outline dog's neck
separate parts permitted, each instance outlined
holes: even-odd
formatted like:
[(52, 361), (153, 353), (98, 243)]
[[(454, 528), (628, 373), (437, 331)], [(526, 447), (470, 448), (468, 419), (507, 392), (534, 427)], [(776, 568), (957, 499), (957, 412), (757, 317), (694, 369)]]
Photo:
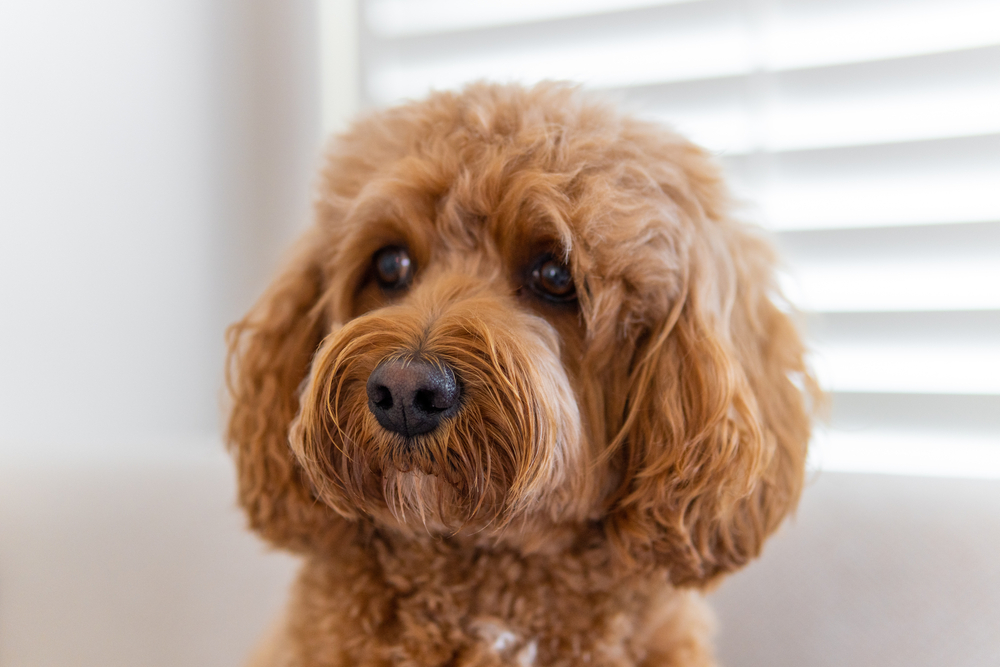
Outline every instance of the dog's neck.
[(438, 665), (542, 665), (571, 654), (581, 665), (637, 665), (662, 652), (651, 638), (663, 625), (663, 609), (671, 609), (670, 599), (688, 599), (670, 587), (665, 575), (630, 573), (614, 566), (603, 533), (596, 528), (552, 535), (551, 548), (524, 552), (514, 548), (473, 539), (406, 535), (362, 525), (350, 541), (308, 560), (300, 576), (292, 620), (297, 635), (317, 644), (310, 648), (320, 654), (336, 650), (342, 655), (342, 664), (382, 664), (377, 656), (392, 656), (405, 664)]

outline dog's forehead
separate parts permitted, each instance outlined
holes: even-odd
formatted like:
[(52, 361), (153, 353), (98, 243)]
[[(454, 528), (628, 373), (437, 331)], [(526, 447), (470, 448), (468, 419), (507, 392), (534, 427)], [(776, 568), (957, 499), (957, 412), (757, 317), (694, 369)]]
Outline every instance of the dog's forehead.
[(661, 281), (677, 269), (694, 230), (691, 220), (718, 215), (707, 207), (724, 198), (715, 193), (719, 174), (703, 152), (667, 130), (621, 116), (604, 106), (583, 104), (569, 97), (501, 102), (468, 94), (455, 98), (444, 96), (375, 115), (334, 146), (323, 187), (347, 206), (328, 217), (341, 251), (356, 257), (370, 256), (382, 244), (405, 244), (425, 259), (451, 252), (474, 252), (507, 262), (525, 261), (530, 253), (559, 251), (587, 274), (639, 284), (650, 278)]
[(660, 189), (636, 186), (638, 165), (626, 159), (611, 160), (606, 156), (584, 155), (572, 157), (554, 155), (556, 147), (521, 147), (514, 143), (500, 145), (479, 140), (453, 148), (452, 152), (416, 150), (386, 165), (371, 175), (354, 202), (351, 218), (358, 231), (367, 234), (390, 231), (418, 245), (474, 251), (494, 248), (506, 256), (524, 248), (544, 247), (594, 255), (597, 260), (605, 251), (617, 252), (619, 247), (647, 241), (676, 217), (676, 208)]

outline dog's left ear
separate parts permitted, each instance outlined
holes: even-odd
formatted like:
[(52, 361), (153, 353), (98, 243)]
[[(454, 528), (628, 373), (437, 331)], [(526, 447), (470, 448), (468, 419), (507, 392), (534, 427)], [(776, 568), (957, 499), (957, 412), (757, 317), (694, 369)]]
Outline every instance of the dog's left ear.
[(793, 323), (774, 303), (773, 257), (768, 245), (733, 223), (710, 221), (691, 246), (685, 289), (663, 321), (656, 323), (636, 342), (627, 393), (628, 406), (619, 438), (622, 471), (621, 488), (612, 503), (609, 524), (613, 538), (629, 557), (667, 568), (675, 585), (698, 585), (737, 568), (759, 554), (763, 541), (795, 506), (801, 490), (813, 400), (819, 396), (802, 360), (804, 349)]

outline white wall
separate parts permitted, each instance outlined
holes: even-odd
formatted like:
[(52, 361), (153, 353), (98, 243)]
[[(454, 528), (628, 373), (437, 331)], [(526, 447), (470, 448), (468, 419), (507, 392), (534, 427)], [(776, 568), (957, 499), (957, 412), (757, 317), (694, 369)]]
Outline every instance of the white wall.
[(0, 3), (0, 453), (10, 456), (78, 452), (166, 440), (215, 438), (218, 433), (224, 326), (245, 310), (262, 286), (291, 235), (308, 220), (311, 180), (318, 159), (319, 119), (315, 1), (93, 0), (89, 2), (57, 1)]

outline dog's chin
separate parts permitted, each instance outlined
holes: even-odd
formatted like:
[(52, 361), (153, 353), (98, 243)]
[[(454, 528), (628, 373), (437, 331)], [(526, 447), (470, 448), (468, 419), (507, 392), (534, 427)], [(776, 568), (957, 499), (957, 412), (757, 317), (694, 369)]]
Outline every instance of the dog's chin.
[(475, 497), (469, 495), (467, 491), (445, 481), (441, 475), (428, 473), (416, 469), (393, 471), (383, 477), (382, 496), (369, 504), (367, 513), (378, 523), (386, 527), (409, 532), (425, 532), (436, 535), (455, 535), (464, 533), (490, 531), (490, 527), (499, 528), (507, 521), (502, 520), (497, 511), (489, 506), (495, 504), (485, 500), (486, 496)]
[(477, 451), (463, 451), (442, 437), (426, 437), (406, 440), (385, 436), (379, 446), (374, 446), (367, 462), (368, 483), (362, 484), (363, 497), (356, 499), (364, 512), (380, 523), (399, 528), (420, 529), (435, 533), (456, 533), (471, 530), (481, 531), (491, 526), (500, 527), (509, 520), (509, 484), (492, 469), (497, 464)]

